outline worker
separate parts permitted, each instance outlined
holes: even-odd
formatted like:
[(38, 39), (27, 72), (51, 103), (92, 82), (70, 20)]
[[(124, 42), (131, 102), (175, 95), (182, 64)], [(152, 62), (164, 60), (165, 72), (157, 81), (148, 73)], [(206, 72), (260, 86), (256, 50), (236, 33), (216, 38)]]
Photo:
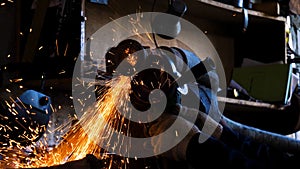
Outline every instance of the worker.
[[(248, 169), (272, 169), (289, 168), (297, 164), (298, 155), (294, 154), (292, 155), (287, 152), (283, 152), (275, 147), (259, 142), (253, 140), (249, 137), (243, 135), (231, 129), (224, 120), (219, 121), (211, 117), (210, 110), (215, 114), (220, 115), (217, 97), (218, 77), (216, 71), (212, 69), (201, 74), (201, 77), (196, 77), (197, 81), (196, 85), (199, 89), (199, 93), (192, 93), (200, 102), (199, 110), (196, 110), (185, 105), (181, 105), (180, 101), (184, 97), (193, 97), (189, 95), (186, 96), (177, 91), (176, 94), (172, 94), (168, 98), (181, 98), (174, 101), (174, 99), (169, 104), (173, 105), (166, 108), (166, 113), (159, 118), (149, 129), (149, 135), (155, 139), (153, 141), (154, 151), (160, 152), (166, 144), (175, 144), (178, 132), (191, 129), (189, 133), (174, 147), (170, 150), (159, 155), (159, 156), (172, 161), (186, 162), (186, 164), (196, 169), (206, 166), (210, 168), (225, 168)], [(209, 138), (203, 142), (199, 139), (200, 135), (208, 134), (202, 131), (205, 121), (209, 121), (209, 123), (215, 130)], [(162, 136), (158, 138), (152, 136), (157, 136), (167, 130), (176, 119), (181, 124), (174, 128), (173, 130), (174, 135), (168, 135), (168, 138)], [(195, 122), (189, 120), (189, 114), (192, 114), (197, 112), (197, 118)], [(162, 83), (165, 79), (157, 78), (158, 83)], [(196, 57), (195, 60), (199, 57), (190, 53), (189, 57)], [(183, 116), (178, 116), (179, 111), (183, 111)], [(208, 76), (211, 78), (204, 78), (204, 76)], [(155, 74), (152, 70), (150, 73)], [(209, 66), (212, 68), (215, 66)]]
[[(138, 111), (145, 111), (151, 107), (154, 110), (160, 108), (150, 103), (149, 98), (151, 91), (158, 89), (162, 90), (165, 94), (167, 99), (166, 107), (162, 115), (158, 118), (146, 125), (146, 129), (144, 135), (152, 138), (153, 151), (157, 154), (158, 159), (163, 159), (171, 162), (169, 164), (176, 164), (170, 168), (183, 168), (178, 163), (197, 169), (206, 166), (213, 168), (259, 169), (272, 169), (287, 168), (296, 164), (297, 154), (292, 155), (287, 152), (283, 152), (275, 147), (256, 141), (233, 130), (222, 120), (222, 116), (219, 110), (217, 98), (217, 92), (219, 85), (219, 80), (215, 68), (214, 62), (209, 58), (202, 60), (192, 52), (187, 50), (174, 47), (160, 47), (153, 50), (148, 50), (142, 52), (143, 66), (150, 68), (132, 75), (132, 81), (131, 85), (132, 91), (130, 98), (132, 104)], [(123, 60), (128, 56), (139, 50), (146, 50), (137, 40), (127, 39), (119, 43), (121, 47), (111, 48), (107, 53), (106, 59), (110, 59), (110, 64), (114, 70), (109, 69), (111, 73), (121, 73), (114, 71)], [(191, 107), (187, 104), (183, 105), (181, 101), (187, 97), (192, 97), (191, 102), (199, 100), (199, 107)], [(187, 84), (189, 93), (188, 95), (183, 94), (178, 83), (172, 83), (180, 81)], [(206, 121), (215, 130), (211, 135), (202, 130)], [(175, 120), (180, 124), (174, 127), (167, 137), (161, 134), (172, 126)], [(154, 63), (166, 64), (164, 69), (156, 69), (150, 67)], [(195, 77), (195, 81), (183, 77), (189, 70)], [(189, 131), (185, 137), (178, 142), (178, 134), (182, 131)], [(176, 70), (171, 66), (172, 71), (168, 72), (164, 71), (168, 65), (177, 65)], [(207, 140), (201, 143), (200, 135), (208, 135)], [(166, 144), (175, 145), (170, 150), (164, 151)], [(178, 62), (172, 62), (178, 58), (182, 59), (180, 71), (179, 69)], [(196, 121), (191, 120), (190, 115), (196, 113)], [(196, 87), (199, 90), (192, 90)], [(181, 66), (186, 64), (188, 67)], [(217, 117), (221, 117), (220, 121)], [(113, 63), (111, 61), (118, 61)], [(137, 129), (133, 127), (133, 130)]]

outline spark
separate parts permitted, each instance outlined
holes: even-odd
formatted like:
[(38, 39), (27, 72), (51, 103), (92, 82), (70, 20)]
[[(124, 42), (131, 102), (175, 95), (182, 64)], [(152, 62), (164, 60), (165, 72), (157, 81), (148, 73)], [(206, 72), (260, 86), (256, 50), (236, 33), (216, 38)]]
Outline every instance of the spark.
[(61, 70), (58, 74), (63, 74), (67, 72), (65, 70)]
[(64, 56), (68, 55), (67, 54), (68, 49), (69, 45), (67, 42), (64, 52)]
[[(112, 135), (111, 131), (106, 129), (109, 124), (116, 127), (122, 134), (126, 134), (126, 125), (124, 125), (125, 121), (118, 114), (116, 106), (121, 103), (126, 103), (122, 100), (127, 99), (130, 88), (130, 77), (120, 77), (109, 82), (111, 89), (107, 90), (103, 97), (99, 97), (99, 100), (89, 107), (79, 120), (74, 124), (64, 136), (62, 136), (62, 141), (50, 151), (46, 149), (47, 145), (42, 142), (38, 142), (33, 149), (33, 153), (34, 157), (25, 157), (29, 163), (19, 163), (17, 162), (13, 165), (21, 167), (41, 167), (59, 165), (71, 161), (82, 159), (88, 154), (93, 154), (100, 159), (104, 159), (110, 157), (99, 153), (102, 149), (98, 145), (104, 144), (104, 140), (110, 140)], [(35, 134), (39, 133), (40, 129), (29, 127), (30, 131), (33, 133), (32, 135), (24, 134), (23, 138), (33, 139), (37, 138)], [(50, 133), (67, 129), (65, 126), (69, 125), (73, 122), (69, 121), (64, 127), (60, 126), (53, 131), (47, 131)], [(115, 144), (116, 151), (118, 151), (123, 142), (122, 137), (120, 137)], [(12, 157), (7, 157), (5, 161), (10, 161)], [(8, 125), (4, 129), (12, 130)], [(71, 120), (77, 119), (76, 114)], [(20, 147), (20, 152), (24, 147)], [(27, 113), (32, 113), (34, 112), (27, 111)], [(41, 151), (46, 153), (37, 153)], [(42, 137), (46, 138), (46, 134)], [(125, 166), (125, 163), (120, 162)], [(0, 153), (4, 151), (1, 149)], [(119, 123), (123, 123), (120, 126)], [(42, 127), (46, 129), (46, 126)], [(18, 129), (16, 126), (14, 129)], [(22, 161), (20, 159), (16, 161)], [(113, 163), (109, 163), (111, 166)]]
[(239, 94), (237, 90), (235, 89), (232, 91), (234, 92), (234, 96), (237, 97), (239, 96)]
[[(95, 102), (82, 112), (83, 114), (79, 119), (76, 114), (72, 115), (63, 125), (56, 127), (56, 123), (49, 122), (47, 126), (29, 127), (29, 131), (25, 131), (21, 137), (33, 141), (31, 146), (24, 147), (17, 143), (17, 147), (7, 145), (0, 149), (0, 153), (7, 165), (19, 168), (26, 168), (45, 167), (59, 165), (68, 162), (84, 158), (88, 154), (93, 154), (99, 159), (106, 159), (107, 168), (111, 168), (114, 164), (114, 160), (108, 152), (104, 151), (100, 145), (114, 147), (116, 151), (126, 150), (129, 155), (131, 145), (124, 144), (124, 136), (130, 135), (130, 126), (129, 121), (125, 120), (125, 117), (121, 116), (117, 106), (124, 105), (124, 110), (127, 114), (131, 112), (128, 107), (130, 88), (130, 77), (121, 76), (112, 79), (105, 83), (110, 88), (100, 93), (103, 93)], [(47, 127), (52, 127), (52, 129), (47, 129), (47, 134), (60, 133), (63, 135), (56, 135), (57, 143), (53, 146), (49, 146), (46, 133), (37, 143), (32, 140), (37, 138), (38, 133)], [(11, 99), (13, 106), (7, 102), (10, 108), (12, 113), (16, 113), (15, 108), (26, 108), (26, 113), (30, 114), (35, 113), (31, 111), (32, 105), (26, 106), (17, 97), (17, 102)], [(136, 21), (132, 17), (130, 21), (135, 27), (131, 31), (119, 23), (116, 24), (122, 29), (129, 32), (134, 32), (139, 38), (145, 38), (137, 33), (142, 27), (139, 16)], [(9, 126), (0, 124), (0, 130), (6, 133), (14, 129), (19, 130), (25, 126), (20, 125), (12, 129)], [(77, 78), (78, 82), (77, 86), (83, 86), (87, 88), (94, 87), (94, 82), (90, 82), (86, 83), (84, 80)], [(111, 127), (120, 133), (118, 140), (112, 140), (113, 132), (107, 128)], [(119, 160), (120, 165), (125, 165), (130, 163), (128, 158)], [(85, 106), (85, 102), (88, 98), (76, 99), (82, 106)], [(151, 35), (146, 32), (146, 38), (153, 42)], [(68, 48), (68, 43), (63, 54), (66, 56)], [(26, 118), (15, 121), (21, 124), (22, 120), (26, 122)], [(52, 112), (58, 111), (50, 105)], [(9, 152), (13, 152), (11, 156), (5, 155)], [(135, 59), (135, 56), (132, 56), (128, 59)], [(5, 115), (2, 119), (9, 119)], [(19, 35), (24, 35), (21, 31)], [(26, 161), (26, 163), (21, 163), (21, 161)], [(74, 99), (71, 95), (69, 98)], [(142, 81), (140, 85), (144, 85)], [(58, 109), (62, 108), (60, 105)], [(42, 46), (38, 49), (41, 50)], [(58, 46), (57, 40), (56, 45)], [(4, 136), (9, 137), (9, 135)]]
[(57, 56), (61, 55), (59, 54), (59, 50), (58, 39), (56, 39), (55, 42), (56, 48), (56, 52)]
[(21, 82), (23, 79), (24, 78), (20, 78), (16, 79), (13, 79), (12, 82), (17, 83), (17, 82)]

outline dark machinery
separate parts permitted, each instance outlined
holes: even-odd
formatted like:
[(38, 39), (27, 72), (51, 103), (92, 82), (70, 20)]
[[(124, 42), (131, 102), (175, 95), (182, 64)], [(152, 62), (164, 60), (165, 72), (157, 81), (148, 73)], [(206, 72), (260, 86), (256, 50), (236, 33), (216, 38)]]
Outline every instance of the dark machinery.
[(26, 146), (40, 139), (45, 132), (50, 119), (52, 113), (51, 106), (51, 98), (44, 94), (34, 90), (27, 90), (16, 99), (16, 100), (11, 103), (7, 101), (6, 102), (7, 105), (1, 105), (0, 119), (1, 121), (1, 132), (0, 134), (1, 146), (15, 146), (17, 145), (22, 146)]

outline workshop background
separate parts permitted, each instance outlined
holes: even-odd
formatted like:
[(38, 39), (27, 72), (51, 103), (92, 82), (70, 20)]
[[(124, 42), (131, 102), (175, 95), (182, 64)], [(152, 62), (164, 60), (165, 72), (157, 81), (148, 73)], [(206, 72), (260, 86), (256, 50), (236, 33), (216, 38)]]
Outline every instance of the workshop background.
[[(221, 89), (222, 92), (226, 91), (226, 97), (218, 98), (220, 103), (225, 104), (224, 115), (230, 119), (245, 125), (259, 129), (263, 132), (270, 133), (281, 139), (286, 139), (285, 144), (299, 144), (300, 136), (300, 103), (298, 94), (299, 90), (300, 48), (300, 0), (294, 0), (219, 0), (215, 1), (209, 0), (186, 1), (187, 11), (182, 17), (200, 28), (208, 37), (216, 49), (224, 67), (226, 78), (226, 84), (220, 84), (227, 87)], [(80, 56), (84, 45), (98, 29), (117, 18), (137, 12), (167, 12), (169, 1), (137, 0), (132, 1), (126, 0), (92, 0), (88, 1), (76, 0), (0, 0), (0, 7), (0, 47), (0, 97), (1, 111), (6, 111), (25, 91), (34, 90), (33, 95), (44, 96), (51, 98), (51, 106), (47, 101), (44, 105), (50, 112), (45, 123), (46, 129), (40, 133), (38, 140), (47, 144), (47, 150), (51, 150), (63, 140), (62, 136), (66, 134), (77, 118), (74, 108), (72, 92), (72, 80), (74, 65)], [(5, 123), (5, 113), (0, 112), (1, 117), (0, 126), (0, 131)], [(177, 42), (170, 40), (165, 45), (172, 45)], [(258, 69), (264, 74), (257, 75)], [(1, 134), (1, 139), (7, 138)]]

